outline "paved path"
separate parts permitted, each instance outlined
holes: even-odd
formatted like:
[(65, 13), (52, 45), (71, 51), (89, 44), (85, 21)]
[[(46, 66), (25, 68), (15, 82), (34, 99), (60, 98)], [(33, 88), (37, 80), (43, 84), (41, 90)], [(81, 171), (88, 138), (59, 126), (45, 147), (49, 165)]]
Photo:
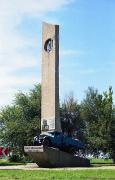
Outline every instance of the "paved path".
[[(26, 165), (22, 165), (8, 166), (0, 166), (0, 170), (49, 170), (49, 168), (40, 168), (35, 164), (37, 163), (29, 163)], [(115, 166), (103, 166), (99, 167), (88, 167), (90, 168), (86, 167), (87, 168), (83, 167), (76, 167), (72, 168), (74, 167), (60, 168), (52, 168), (52, 170), (65, 170), (63, 169), (70, 170), (80, 170), (93, 169), (91, 170), (96, 169), (114, 169), (115, 171)]]

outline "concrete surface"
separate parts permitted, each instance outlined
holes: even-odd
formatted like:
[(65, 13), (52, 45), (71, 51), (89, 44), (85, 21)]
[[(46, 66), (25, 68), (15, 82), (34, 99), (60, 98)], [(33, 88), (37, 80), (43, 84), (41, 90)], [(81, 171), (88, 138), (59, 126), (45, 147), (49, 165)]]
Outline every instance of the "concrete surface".
[[(51, 130), (55, 130), (59, 131), (61, 130), (59, 114), (59, 26), (50, 24), (44, 22), (42, 28), (42, 80), (41, 84), (42, 86), (41, 97), (42, 95), (41, 102), (41, 131)], [(48, 40), (50, 40), (52, 41), (51, 50), (49, 51), (48, 52), (45, 48), (46, 43), (47, 45)]]
[(90, 166), (90, 161), (87, 159), (81, 157), (75, 156), (65, 152), (58, 150), (60, 149), (54, 148), (49, 148), (51, 147), (44, 149), (43, 146), (26, 146), (25, 145), (24, 150), (36, 163), (39, 167), (54, 167), (52, 168), (57, 167), (86, 167)]

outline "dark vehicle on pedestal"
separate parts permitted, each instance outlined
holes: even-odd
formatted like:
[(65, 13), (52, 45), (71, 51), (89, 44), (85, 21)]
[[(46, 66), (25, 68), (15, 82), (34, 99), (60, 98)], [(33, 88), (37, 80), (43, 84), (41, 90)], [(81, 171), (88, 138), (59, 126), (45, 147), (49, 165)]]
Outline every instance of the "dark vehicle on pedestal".
[(63, 151), (74, 154), (76, 152), (80, 150), (80, 149), (84, 149), (84, 145), (80, 140), (72, 138), (71, 136), (65, 135), (61, 132), (55, 131), (46, 131), (48, 132), (44, 132), (39, 135), (39, 138), (34, 141), (34, 145), (43, 145), (44, 148), (50, 147), (54, 147), (58, 148)]

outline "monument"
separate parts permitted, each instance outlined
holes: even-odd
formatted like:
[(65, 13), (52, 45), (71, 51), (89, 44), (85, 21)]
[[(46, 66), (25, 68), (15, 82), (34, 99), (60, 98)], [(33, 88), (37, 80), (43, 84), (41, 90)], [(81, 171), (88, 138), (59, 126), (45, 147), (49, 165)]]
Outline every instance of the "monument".
[(43, 24), (42, 31), (42, 84), (42, 88), (41, 95), (42, 93), (41, 108), (41, 131), (54, 130), (60, 131), (61, 129), (60, 125), (59, 110), (59, 26), (57, 25), (52, 25), (44, 22)]
[[(41, 132), (53, 130), (60, 131), (61, 131), (61, 128), (59, 114), (59, 26), (46, 23), (43, 23), (42, 32), (42, 89), (41, 96), (42, 94), (41, 107)], [(70, 154), (62, 151), (57, 148), (51, 147), (44, 148), (43, 146), (26, 146), (25, 145), (24, 150), (40, 167), (66, 167), (89, 166), (91, 162), (87, 159)]]

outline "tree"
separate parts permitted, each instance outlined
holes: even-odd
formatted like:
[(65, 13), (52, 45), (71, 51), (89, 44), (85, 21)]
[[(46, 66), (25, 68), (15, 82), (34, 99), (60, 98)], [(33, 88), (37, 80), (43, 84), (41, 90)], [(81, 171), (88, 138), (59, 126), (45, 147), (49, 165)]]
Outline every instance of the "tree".
[(101, 150), (106, 153), (109, 149), (109, 143), (110, 131), (110, 127), (112, 119), (112, 88), (110, 87), (108, 92), (103, 92), (103, 94), (99, 94), (98, 91), (93, 88), (89, 87), (87, 92), (86, 93), (86, 98), (83, 100), (82, 105), (82, 117), (84, 118), (86, 126), (86, 133), (88, 149), (91, 151), (98, 153), (100, 149)]
[(111, 155), (112, 158), (114, 163), (115, 163), (115, 109), (113, 106), (113, 114), (111, 123), (110, 128), (110, 143), (109, 141)]
[(15, 97), (14, 104), (11, 106), (7, 106), (1, 110), (0, 117), (1, 128), (1, 132), (0, 136), (2, 140), (1, 143), (4, 144), (9, 145), (9, 147), (14, 148), (21, 154), (19, 155), (23, 155), (24, 151), (23, 149), (25, 145), (32, 145), (33, 137), (38, 134), (40, 133), (40, 129), (41, 109), (41, 85), (39, 84), (34, 86), (36, 87), (27, 94), (25, 94), (21, 92), (17, 93)]
[(76, 133), (77, 138), (82, 139), (83, 135), (82, 131), (83, 127), (83, 122), (80, 116), (80, 106), (77, 102), (77, 100), (75, 100), (73, 94), (69, 94), (71, 95), (68, 95), (62, 104), (60, 111), (61, 121), (62, 130), (65, 134), (66, 133), (71, 136)]

